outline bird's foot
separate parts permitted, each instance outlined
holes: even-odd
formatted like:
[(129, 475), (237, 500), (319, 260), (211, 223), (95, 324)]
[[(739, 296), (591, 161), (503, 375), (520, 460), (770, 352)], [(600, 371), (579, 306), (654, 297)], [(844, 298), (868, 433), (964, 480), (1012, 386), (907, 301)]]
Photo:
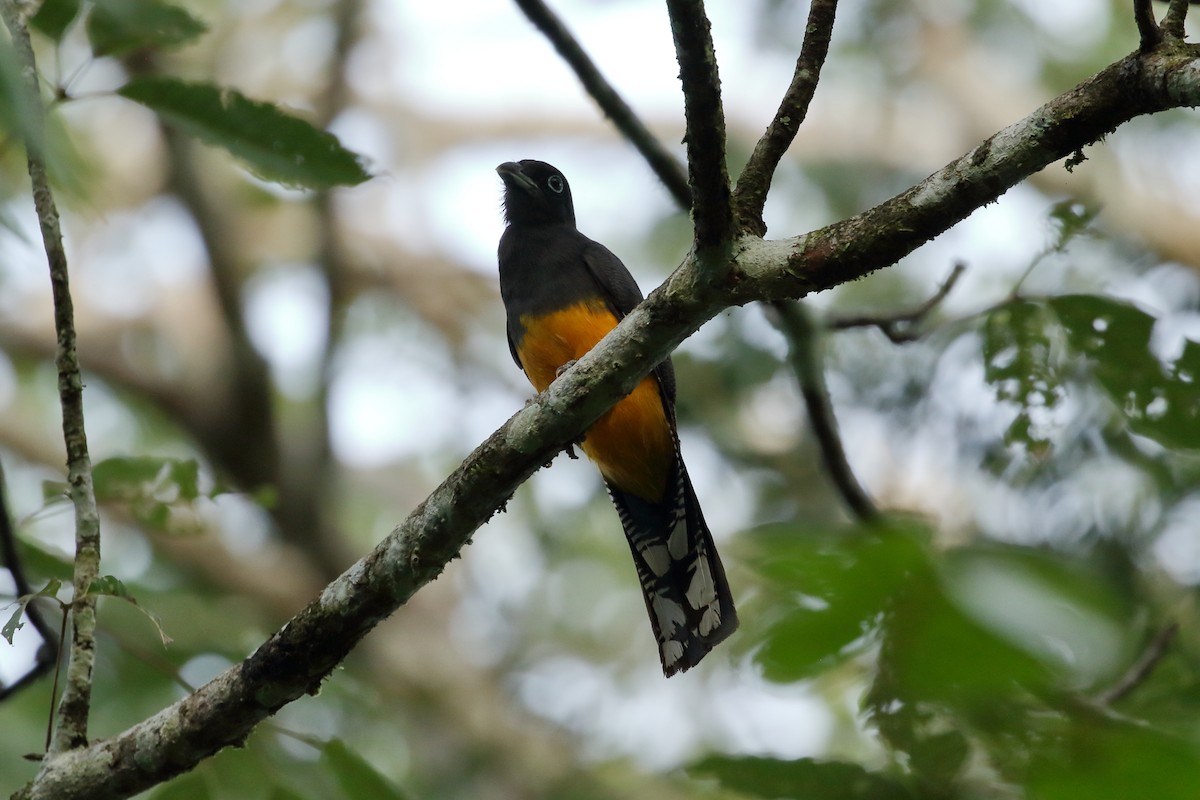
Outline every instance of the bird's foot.
[[(584, 436), (580, 436), (577, 440), (568, 444), (565, 451), (570, 459), (578, 460), (579, 457), (574, 448), (578, 445), (582, 446)], [(577, 363), (577, 359), (572, 359), (559, 366), (556, 370), (556, 378), (560, 377), (564, 373)]]

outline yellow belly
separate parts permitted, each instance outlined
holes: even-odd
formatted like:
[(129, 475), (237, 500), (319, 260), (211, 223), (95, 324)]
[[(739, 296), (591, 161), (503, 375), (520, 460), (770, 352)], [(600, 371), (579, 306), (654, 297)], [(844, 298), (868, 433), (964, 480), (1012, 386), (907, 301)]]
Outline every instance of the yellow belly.
[[(588, 430), (582, 443), (583, 450), (598, 466), (605, 479), (621, 489), (653, 502), (661, 502), (674, 450), (673, 439), (656, 379), (651, 375), (642, 380), (629, 395), (596, 421)], [(521, 317), (524, 334), (517, 351), (527, 376), (537, 391), (544, 391), (555, 378), (560, 367), (583, 356), (617, 325), (618, 319), (599, 301), (578, 304), (548, 315)]]

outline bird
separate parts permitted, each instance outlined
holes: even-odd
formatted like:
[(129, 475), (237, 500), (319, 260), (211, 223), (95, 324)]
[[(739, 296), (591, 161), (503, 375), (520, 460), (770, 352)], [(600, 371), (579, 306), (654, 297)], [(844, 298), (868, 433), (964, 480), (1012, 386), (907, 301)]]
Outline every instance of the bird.
[[(689, 669), (736, 630), (739, 623), (727, 578), (682, 458), (675, 414), (676, 379), (669, 357), (585, 431), (579, 445), (599, 469), (628, 541), (666, 678)], [(543, 392), (565, 370), (584, 355), (644, 299), (630, 271), (615, 254), (577, 229), (571, 189), (563, 173), (546, 162), (529, 159), (502, 163), (495, 169), (502, 181), (505, 228), (498, 246), (499, 281), (510, 353), (537, 392)]]

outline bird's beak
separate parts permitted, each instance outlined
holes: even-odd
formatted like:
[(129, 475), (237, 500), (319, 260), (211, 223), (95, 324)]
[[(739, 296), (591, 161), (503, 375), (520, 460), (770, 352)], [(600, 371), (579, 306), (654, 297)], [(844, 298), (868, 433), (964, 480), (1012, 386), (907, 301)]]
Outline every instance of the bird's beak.
[(505, 162), (496, 167), (496, 171), (507, 186), (519, 188), (529, 193), (537, 192), (537, 184), (524, 173), (520, 164), (516, 162)]

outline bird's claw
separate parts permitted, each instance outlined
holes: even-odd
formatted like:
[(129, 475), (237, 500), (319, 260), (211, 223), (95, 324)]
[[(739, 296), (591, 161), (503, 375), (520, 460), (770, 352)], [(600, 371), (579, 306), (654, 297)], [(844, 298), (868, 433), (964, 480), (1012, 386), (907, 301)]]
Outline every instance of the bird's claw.
[[(583, 438), (582, 436), (574, 442), (567, 444), (565, 451), (570, 459), (578, 460), (579, 457), (575, 450), (575, 445), (582, 445)], [(556, 379), (577, 363), (577, 359), (572, 359), (557, 367), (555, 374)]]

